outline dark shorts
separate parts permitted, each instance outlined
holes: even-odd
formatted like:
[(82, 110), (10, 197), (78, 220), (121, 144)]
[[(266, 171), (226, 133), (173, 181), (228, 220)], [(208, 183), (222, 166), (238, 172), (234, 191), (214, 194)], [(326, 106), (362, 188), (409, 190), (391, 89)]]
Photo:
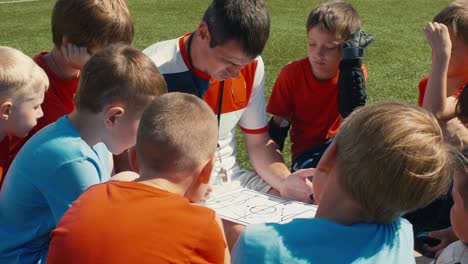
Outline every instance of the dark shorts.
[(301, 169), (310, 168), (316, 168), (320, 159), (325, 151), (332, 142), (333, 141), (333, 137), (324, 142), (317, 145), (315, 145), (307, 149), (300, 154), (292, 161), (291, 168), (291, 172), (294, 172)]

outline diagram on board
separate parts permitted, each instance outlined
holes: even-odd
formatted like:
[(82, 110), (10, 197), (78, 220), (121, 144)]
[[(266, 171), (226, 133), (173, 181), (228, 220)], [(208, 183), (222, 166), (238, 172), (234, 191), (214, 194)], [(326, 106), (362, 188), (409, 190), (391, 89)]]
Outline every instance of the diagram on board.
[(271, 222), (278, 223), (283, 223), (288, 222), (295, 218), (314, 218), (317, 207), (312, 205), (268, 195), (252, 190), (241, 188), (241, 189), (207, 200), (204, 205), (216, 211), (222, 218), (245, 225), (250, 224)]

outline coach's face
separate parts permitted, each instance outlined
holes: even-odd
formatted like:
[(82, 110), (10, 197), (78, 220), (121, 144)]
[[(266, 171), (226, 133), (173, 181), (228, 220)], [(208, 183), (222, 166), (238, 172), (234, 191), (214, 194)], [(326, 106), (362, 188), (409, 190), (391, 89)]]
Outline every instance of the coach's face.
[(221, 81), (229, 79), (237, 78), (240, 70), (244, 67), (251, 63), (255, 59), (245, 55), (237, 41), (229, 41), (222, 45), (218, 45), (214, 47), (210, 47), (211, 38), (206, 24), (202, 23), (199, 28), (198, 31), (201, 41), (201, 46), (200, 48), (202, 56), (200, 66), (202, 71), (206, 73), (216, 80)]

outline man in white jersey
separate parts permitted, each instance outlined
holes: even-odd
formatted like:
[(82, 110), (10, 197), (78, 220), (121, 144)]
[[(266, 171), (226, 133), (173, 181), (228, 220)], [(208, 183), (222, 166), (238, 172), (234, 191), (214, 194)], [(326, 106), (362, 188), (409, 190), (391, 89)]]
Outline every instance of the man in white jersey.
[[(260, 191), (283, 196), (292, 199), (310, 202), (309, 196), (312, 192), (312, 183), (306, 178), (313, 175), (310, 169), (291, 174), (284, 162), (276, 144), (272, 141), (268, 133), (268, 122), (265, 110), (264, 85), (265, 80), (264, 65), (260, 56), (269, 37), (270, 21), (267, 9), (262, 0), (213, 0), (206, 11), (203, 18), (196, 31), (176, 39), (160, 42), (143, 50), (157, 65), (168, 85), (168, 90), (191, 93), (203, 98), (218, 116), (219, 128), (218, 152), (211, 182), (215, 191), (221, 192), (241, 186)], [(243, 132), (248, 154), (255, 171), (248, 171), (236, 163), (235, 136), (237, 124)]]

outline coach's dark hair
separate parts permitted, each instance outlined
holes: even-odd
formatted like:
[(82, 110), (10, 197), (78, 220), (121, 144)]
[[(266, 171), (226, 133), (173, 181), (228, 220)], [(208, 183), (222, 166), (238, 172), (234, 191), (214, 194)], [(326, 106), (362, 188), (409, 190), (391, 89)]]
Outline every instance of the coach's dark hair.
[(238, 42), (243, 52), (249, 57), (254, 58), (261, 54), (268, 40), (270, 31), (270, 20), (268, 12), (263, 0), (213, 0), (204, 14), (203, 20), (208, 25), (208, 29), (211, 36), (210, 46), (214, 47), (218, 45), (222, 45), (229, 41), (233, 40)]

